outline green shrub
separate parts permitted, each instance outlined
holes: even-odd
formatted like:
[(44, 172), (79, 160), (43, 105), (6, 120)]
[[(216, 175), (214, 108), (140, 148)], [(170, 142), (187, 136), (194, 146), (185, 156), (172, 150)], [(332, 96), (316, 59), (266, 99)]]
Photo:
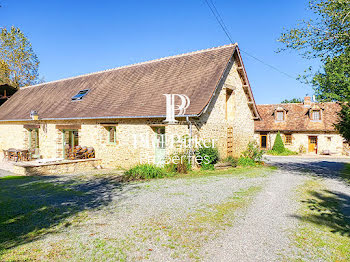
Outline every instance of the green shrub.
[(237, 162), (237, 165), (245, 167), (250, 166), (256, 166), (256, 162), (252, 159), (248, 157), (243, 157), (243, 156), (239, 158)]
[(261, 150), (257, 142), (256, 141), (252, 141), (248, 143), (247, 148), (242, 154), (243, 157), (245, 158), (249, 158), (253, 160), (255, 162), (260, 162), (262, 159), (264, 152), (265, 151)]
[(184, 151), (186, 152), (177, 152), (173, 154), (168, 157), (168, 164), (165, 165), (165, 169), (167, 172), (174, 173), (182, 173), (186, 174), (187, 172), (191, 170), (192, 166), (191, 165), (191, 161), (189, 161), (188, 152)]
[(219, 154), (217, 148), (215, 147), (209, 146), (211, 147), (205, 147), (203, 144), (202, 147), (198, 148), (195, 153), (197, 160), (203, 160), (199, 163), (202, 169), (207, 170), (209, 169), (210, 170), (214, 169), (214, 164), (216, 164), (218, 162), (219, 158)]
[(237, 165), (238, 159), (231, 156), (227, 157), (227, 158), (223, 160), (223, 162), (227, 162), (231, 164), (232, 167), (236, 167)]
[(276, 136), (276, 137), (272, 150), (278, 153), (282, 153), (286, 150), (285, 149), (282, 138), (280, 134), (280, 132), (278, 132)]
[(155, 166), (156, 165), (146, 164), (141, 164), (132, 168), (125, 172), (126, 178), (129, 180), (147, 179), (158, 178), (162, 178), (167, 176), (166, 172), (163, 168)]
[(177, 165), (173, 163), (167, 163), (169, 164), (165, 164), (164, 169), (167, 173), (177, 173)]
[(202, 166), (201, 164), (201, 169), (204, 170), (215, 170), (214, 164), (203, 164)]
[(268, 150), (267, 153), (269, 155), (274, 155), (285, 156), (292, 155), (296, 155), (299, 153), (290, 150), (286, 148), (284, 152), (280, 153), (276, 151), (272, 150)]

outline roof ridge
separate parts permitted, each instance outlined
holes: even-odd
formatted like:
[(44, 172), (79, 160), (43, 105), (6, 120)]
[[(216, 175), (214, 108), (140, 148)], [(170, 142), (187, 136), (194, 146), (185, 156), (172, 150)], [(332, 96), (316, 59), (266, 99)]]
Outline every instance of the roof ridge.
[(147, 64), (161, 61), (174, 58), (201, 53), (219, 49), (226, 48), (231, 46), (233, 47), (239, 45), (236, 43), (234, 44), (230, 44), (204, 49), (199, 50), (180, 54), (171, 56), (163, 57), (151, 60), (141, 62), (127, 65), (125, 65), (113, 68), (94, 72), (89, 73), (70, 77), (65, 78), (51, 81), (38, 84), (29, 86), (23, 87), (20, 89), (25, 89), (39, 86), (51, 83), (54, 83), (62, 81), (69, 80), (81, 77), (93, 75), (111, 71), (118, 70), (135, 66)]
[[(301, 102), (299, 103), (285, 103), (269, 104), (257, 104), (257, 106), (269, 106), (284, 105), (297, 105), (302, 104), (302, 105), (305, 103)], [(326, 102), (311, 102), (315, 104), (328, 103), (336, 103), (334, 104), (338, 103), (333, 101), (328, 102), (330, 101)]]

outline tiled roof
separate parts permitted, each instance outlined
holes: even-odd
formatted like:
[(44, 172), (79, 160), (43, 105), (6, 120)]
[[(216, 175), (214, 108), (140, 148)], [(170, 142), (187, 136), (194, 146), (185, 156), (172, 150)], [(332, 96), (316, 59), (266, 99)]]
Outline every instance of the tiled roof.
[[(209, 102), (230, 60), (238, 45), (234, 44), (190, 53), (151, 61), (94, 73), (46, 83), (24, 88), (20, 90), (0, 108), (0, 121), (19, 120), (29, 120), (31, 110), (37, 111), (40, 119), (56, 119), (119, 118), (165, 116), (166, 112), (165, 94), (186, 94), (191, 100), (190, 106), (186, 111), (186, 115), (199, 115)], [(89, 93), (80, 101), (71, 101), (71, 98), (83, 89), (90, 89)]]
[[(337, 103), (333, 102), (329, 102), (325, 103), (321, 103), (313, 104), (311, 108), (314, 106), (320, 107), (322, 112), (321, 117), (321, 121), (314, 121), (309, 118), (310, 107), (305, 107), (303, 103), (277, 104), (261, 105), (257, 105), (258, 110), (262, 120), (255, 121), (255, 131), (335, 131), (334, 124), (338, 121), (338, 117), (337, 112), (340, 112), (340, 107)], [(280, 107), (286, 111), (285, 121), (275, 121), (275, 110)]]

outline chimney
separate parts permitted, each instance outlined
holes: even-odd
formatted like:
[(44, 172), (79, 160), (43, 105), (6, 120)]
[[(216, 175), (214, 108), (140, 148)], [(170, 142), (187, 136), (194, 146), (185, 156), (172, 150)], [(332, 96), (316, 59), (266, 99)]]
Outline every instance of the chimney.
[(311, 101), (311, 97), (310, 96), (306, 96), (305, 98), (304, 96), (304, 106), (307, 107), (311, 107), (311, 103), (312, 105)]

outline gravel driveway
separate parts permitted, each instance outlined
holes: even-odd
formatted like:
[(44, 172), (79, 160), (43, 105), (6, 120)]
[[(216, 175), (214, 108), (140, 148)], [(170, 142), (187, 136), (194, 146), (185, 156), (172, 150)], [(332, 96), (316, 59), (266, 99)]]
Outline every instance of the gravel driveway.
[[(295, 189), (309, 179), (315, 177), (324, 181), (329, 189), (350, 197), (350, 188), (338, 177), (339, 171), (348, 160), (327, 158), (268, 157), (267, 162), (279, 169), (262, 168), (233, 173), (185, 178), (167, 179), (121, 184), (108, 177), (62, 177), (45, 178), (45, 183), (67, 184), (79, 194), (73, 198), (65, 193), (61, 198), (50, 196), (49, 201), (55, 201), (54, 205), (69, 206), (74, 215), (65, 215), (63, 220), (50, 227), (50, 231), (37, 238), (16, 243), (6, 256), (14, 260), (89, 261), (263, 261), (277, 261), (298, 259), (296, 247), (291, 244), (290, 234), (297, 226), (299, 222), (296, 214), (300, 204), (295, 198)], [(25, 188), (26, 184), (21, 182), (16, 188)]]

